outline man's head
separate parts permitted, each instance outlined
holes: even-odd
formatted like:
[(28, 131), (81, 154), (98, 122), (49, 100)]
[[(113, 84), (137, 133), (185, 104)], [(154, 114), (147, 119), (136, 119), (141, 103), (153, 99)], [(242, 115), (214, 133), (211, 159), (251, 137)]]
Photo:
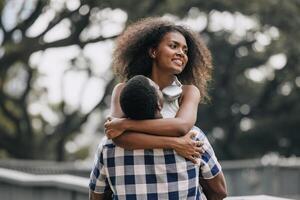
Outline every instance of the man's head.
[(160, 90), (156, 83), (155, 83), (150, 79), (142, 75), (138, 75), (128, 80), (122, 91), (120, 95), (120, 105), (124, 113), (128, 118), (137, 120), (150, 119), (161, 118), (160, 112), (162, 105), (162, 95)]

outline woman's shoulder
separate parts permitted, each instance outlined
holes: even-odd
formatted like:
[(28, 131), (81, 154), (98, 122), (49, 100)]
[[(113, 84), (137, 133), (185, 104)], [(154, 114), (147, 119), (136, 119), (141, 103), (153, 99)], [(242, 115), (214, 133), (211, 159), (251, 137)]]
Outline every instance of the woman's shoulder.
[(199, 89), (194, 85), (182, 85), (182, 98), (188, 97), (189, 99), (191, 98), (197, 100), (195, 101), (200, 101), (200, 97), (201, 97)]
[(124, 88), (125, 84), (125, 82), (120, 82), (122, 83), (117, 83), (114, 87), (114, 91), (120, 91)]
[(183, 94), (186, 93), (191, 93), (189, 92), (195, 93), (199, 93), (200, 96), (200, 92), (198, 88), (194, 85), (190, 84), (191, 85), (182, 85), (182, 88)]
[(120, 82), (121, 83), (117, 83), (115, 86), (115, 88), (121, 88), (125, 86), (125, 82)]
[(112, 94), (113, 97), (118, 96), (119, 96), (125, 85), (125, 83), (123, 82), (116, 84), (114, 87)]

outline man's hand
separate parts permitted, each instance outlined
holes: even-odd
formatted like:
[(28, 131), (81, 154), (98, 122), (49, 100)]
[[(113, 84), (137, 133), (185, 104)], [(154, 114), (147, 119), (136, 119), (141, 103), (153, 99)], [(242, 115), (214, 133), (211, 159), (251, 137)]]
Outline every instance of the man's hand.
[(193, 163), (198, 164), (199, 159), (202, 154), (204, 153), (203, 144), (204, 144), (203, 141), (197, 141), (193, 140), (193, 137), (195, 137), (197, 133), (197, 132), (192, 130), (184, 136), (176, 138), (176, 141), (174, 145), (174, 149), (179, 155), (192, 161)]
[(105, 133), (108, 139), (112, 139), (117, 137), (122, 134), (125, 130), (123, 127), (123, 124), (126, 119), (127, 118), (116, 118), (108, 117), (107, 120), (104, 125), (105, 129)]

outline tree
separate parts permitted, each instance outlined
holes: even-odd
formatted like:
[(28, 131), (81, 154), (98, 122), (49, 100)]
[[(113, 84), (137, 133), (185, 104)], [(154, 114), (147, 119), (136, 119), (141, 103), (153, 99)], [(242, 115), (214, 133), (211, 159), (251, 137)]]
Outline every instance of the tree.
[[(211, 104), (199, 107), (198, 124), (209, 133), (219, 156), (224, 159), (231, 159), (255, 157), (261, 156), (269, 152), (277, 152), (283, 156), (299, 155), (299, 127), (299, 88), (300, 71), (299, 64), (299, 47), (297, 43), (300, 39), (297, 29), (299, 22), (300, 1), (256, 1), (247, 2), (241, 1), (193, 1), (189, 4), (185, 4), (180, 10), (185, 13), (193, 6), (206, 13), (208, 24), (201, 34), (206, 37), (214, 58), (215, 69)], [(212, 24), (214, 15), (230, 18), (244, 16), (254, 21), (256, 25), (248, 29), (244, 34), (236, 35), (235, 30), (240, 27), (227, 28), (218, 23), (222, 27), (209, 28), (210, 20)], [(240, 26), (244, 24), (235, 24)]]
[[(29, 106), (34, 102), (40, 101), (40, 98), (48, 92), (42, 87), (34, 87), (37, 83), (37, 78), (41, 76), (35, 66), (31, 66), (30, 57), (33, 53), (46, 50), (50, 48), (55, 48), (76, 45), (82, 49), (88, 44), (111, 39), (116, 36), (104, 37), (101, 35), (83, 40), (80, 37), (84, 30), (93, 22), (91, 19), (91, 9), (96, 5), (94, 1), (84, 1), (80, 4), (75, 9), (71, 10), (64, 4), (60, 7), (55, 9), (52, 1), (47, 1), (41, 0), (35, 2), (30, 13), (25, 17), (21, 18), (28, 11), (27, 7), (34, 2), (26, 1), (22, 1), (22, 5), (16, 11), (15, 16), (9, 16), (15, 18), (17, 22), (14, 27), (8, 30), (3, 24), (0, 24), (3, 37), (1, 47), (3, 54), (0, 59), (1, 81), (0, 100), (1, 98), (0, 127), (0, 149), (5, 149), (10, 156), (17, 158), (24, 158), (31, 159), (36, 158), (64, 160), (65, 156), (64, 145), (68, 139), (79, 132), (82, 125), (85, 123), (92, 112), (97, 109), (103, 109), (107, 106), (104, 97), (89, 113), (84, 113), (79, 109), (72, 111), (68, 111), (68, 104), (63, 100), (55, 106), (46, 101), (46, 105), (59, 119), (59, 123), (53, 127), (49, 123), (41, 114), (35, 115), (29, 112)], [(66, 19), (70, 22), (70, 36), (51, 42), (45, 42), (45, 35), (50, 32), (53, 28)], [(55, 13), (54, 17), (41, 32), (33, 37), (27, 34), (30, 27), (43, 15), (50, 11)], [(111, 92), (114, 81), (112, 77), (111, 80), (106, 81), (107, 86), (103, 97), (107, 96)], [(13, 90), (9, 85), (20, 83), (20, 77), (24, 77), (21, 81), (21, 89)], [(41, 127), (36, 129), (33, 125), (34, 121), (39, 121)], [(94, 76), (90, 69), (89, 65), (84, 70), (88, 71), (90, 78)], [(8, 8), (9, 2), (6, 7), (2, 8), (1, 14), (7, 8), (12, 12), (13, 8)]]
[[(215, 67), (211, 93), (212, 99), (210, 104), (200, 105), (197, 124), (206, 131), (219, 157), (225, 159), (256, 157), (272, 151), (288, 156), (300, 154), (298, 130), (299, 130), (299, 89), (300, 81), (299, 48), (296, 41), (300, 41), (297, 32), (299, 25), (299, 1), (268, 0), (263, 2), (256, 0), (250, 2), (217, 0), (207, 1), (169, 1), (165, 0), (141, 1), (136, 0), (126, 1), (117, 0), (103, 1), (88, 0), (74, 1), (37, 0), (23, 1), (17, 3), (13, 1), (0, 1), (1, 16), (0, 27), (2, 36), (0, 54), (0, 148), (11, 157), (33, 159), (51, 159), (66, 160), (65, 143), (80, 133), (92, 114), (100, 111), (102, 119), (98, 122), (101, 129), (108, 104), (107, 100), (116, 81), (109, 69), (103, 76), (95, 75), (90, 60), (81, 53), (71, 60), (68, 70), (83, 71), (88, 75), (88, 79), (95, 78), (103, 80), (106, 86), (105, 91), (97, 103), (89, 111), (84, 111), (79, 107), (72, 108), (64, 98), (54, 104), (47, 99), (48, 90), (39, 84), (39, 79), (42, 75), (37, 66), (29, 60), (37, 54), (42, 54), (53, 48), (76, 46), (80, 52), (89, 44), (113, 40), (118, 34), (106, 34), (101, 31), (108, 11), (120, 9), (127, 13), (127, 20), (125, 25), (142, 17), (169, 14), (176, 20), (191, 21), (198, 24), (195, 27), (203, 36), (212, 52)], [(46, 100), (43, 105), (55, 115), (58, 122), (53, 124), (41, 113), (34, 113), (30, 111), (32, 104)], [(67, 27), (65, 37), (54, 40), (47, 40), (47, 35), (61, 24)], [(30, 34), (30, 29), (45, 15), (53, 16), (37, 34)], [(233, 26), (228, 27), (224, 24), (219, 24), (215, 21), (223, 18), (229, 20)], [(4, 23), (7, 15), (15, 21), (10, 27)], [(95, 35), (88, 34), (93, 27), (97, 27), (101, 30)], [(242, 33), (239, 32), (239, 26), (248, 24)], [(242, 24), (235, 23), (240, 19)]]
[[(131, 4), (117, 1), (104, 1), (86, 0), (76, 1), (36, 0), (24, 1), (1, 1), (0, 11), (1, 15), (0, 28), (2, 34), (0, 58), (0, 148), (0, 154), (15, 158), (30, 159), (54, 159), (61, 161), (66, 159), (65, 143), (78, 135), (92, 114), (100, 111), (101, 117), (98, 128), (102, 130), (102, 125), (105, 118), (105, 110), (108, 106), (108, 99), (116, 81), (109, 68), (104, 75), (97, 75), (93, 72), (92, 65), (84, 54), (70, 60), (70, 67), (65, 70), (84, 71), (88, 75), (89, 79), (96, 78), (100, 79), (106, 84), (105, 91), (97, 104), (91, 109), (85, 112), (79, 107), (71, 107), (63, 97), (59, 102), (51, 103), (47, 97), (49, 90), (39, 84), (39, 78), (43, 76), (36, 65), (29, 60), (37, 54), (44, 54), (50, 49), (56, 49), (76, 45), (82, 51), (88, 44), (113, 40), (118, 34), (106, 36), (102, 31), (96, 35), (89, 35), (87, 31), (96, 26), (101, 27), (108, 16), (103, 16), (119, 3), (117, 7), (132, 8)], [(132, 19), (136, 18), (145, 11), (150, 12), (156, 9), (158, 1), (149, 2), (135, 1), (136, 8), (141, 8)], [(57, 118), (57, 123), (52, 124), (42, 112), (34, 113), (31, 110), (32, 105), (36, 103), (43, 106)], [(47, 40), (47, 35), (62, 23), (66, 28), (67, 36), (53, 40)], [(30, 34), (30, 30), (41, 18), (48, 23), (38, 33)], [(87, 89), (83, 86), (82, 93)], [(4, 23), (10, 21), (10, 26)]]
[[(299, 94), (300, 80), (299, 57), (300, 49), (296, 41), (300, 41), (300, 36), (297, 32), (300, 21), (300, 5), (299, 1), (253, 1), (249, 2), (220, 0), (206, 1), (191, 1), (160, 1), (159, 7), (143, 14), (136, 7), (121, 5), (127, 11), (129, 20), (133, 18), (145, 17), (151, 15), (161, 15), (167, 13), (172, 14), (175, 19), (185, 21), (192, 20), (199, 25), (195, 27), (206, 40), (214, 59), (214, 79), (211, 85), (211, 93), (212, 101), (205, 105), (200, 105), (198, 116), (197, 125), (203, 128), (208, 135), (220, 159), (232, 159), (258, 157), (270, 152), (276, 152), (285, 156), (300, 155), (299, 147), (300, 137), (298, 133), (300, 121), (299, 114)], [(229, 27), (225, 25), (221, 18), (229, 19)], [(236, 26), (246, 26), (242, 31)], [(115, 6), (120, 5), (118, 1)]]

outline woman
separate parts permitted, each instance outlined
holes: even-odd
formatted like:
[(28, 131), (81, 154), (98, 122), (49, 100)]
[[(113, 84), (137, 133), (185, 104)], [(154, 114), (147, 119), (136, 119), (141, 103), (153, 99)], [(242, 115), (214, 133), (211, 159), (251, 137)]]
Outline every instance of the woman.
[(116, 144), (126, 149), (142, 149), (165, 148), (173, 148), (177, 153), (194, 162), (203, 150), (191, 139), (191, 135), (187, 134), (196, 122), (198, 104), (208, 98), (207, 89), (207, 84), (211, 77), (212, 66), (210, 52), (202, 41), (199, 35), (182, 26), (176, 25), (171, 22), (158, 18), (147, 18), (129, 26), (117, 41), (113, 59), (113, 66), (116, 73), (123, 82), (136, 75), (142, 75), (146, 76), (156, 83), (163, 92), (172, 85), (177, 86), (182, 90), (179, 98), (165, 101), (162, 112), (164, 117), (163, 119), (147, 120), (141, 120), (137, 121), (124, 118), (125, 117), (119, 103), (119, 97), (125, 83), (117, 84), (113, 90), (111, 108), (111, 119), (105, 123), (106, 133), (108, 137), (113, 139)]

